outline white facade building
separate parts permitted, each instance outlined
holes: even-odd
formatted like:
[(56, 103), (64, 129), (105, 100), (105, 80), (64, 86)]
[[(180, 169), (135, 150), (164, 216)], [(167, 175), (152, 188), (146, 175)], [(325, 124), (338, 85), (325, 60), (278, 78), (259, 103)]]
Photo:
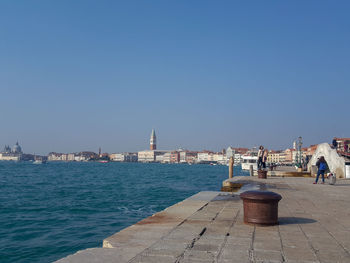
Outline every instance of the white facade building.
[(109, 157), (111, 161), (122, 162), (126, 161), (126, 155), (123, 153), (112, 153), (114, 154), (110, 154)]
[(21, 148), (17, 141), (16, 143), (12, 148), (12, 150), (7, 144), (4, 149), (0, 154), (0, 160), (9, 161), (20, 161), (23, 153)]
[(206, 152), (199, 152), (197, 155), (197, 162), (199, 163), (204, 162), (208, 162), (212, 161), (212, 157), (211, 157), (210, 153)]

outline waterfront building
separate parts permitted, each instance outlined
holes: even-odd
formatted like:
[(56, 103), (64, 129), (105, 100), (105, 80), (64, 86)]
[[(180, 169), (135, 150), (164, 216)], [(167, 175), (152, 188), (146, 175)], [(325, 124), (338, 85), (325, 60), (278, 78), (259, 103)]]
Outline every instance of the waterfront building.
[(285, 163), (292, 163), (295, 158), (296, 154), (296, 150), (294, 149), (287, 149), (284, 151), (285, 155)]
[(150, 139), (150, 150), (155, 150), (157, 149), (156, 144), (156, 138), (155, 131), (153, 128), (152, 131)]
[(305, 148), (302, 149), (303, 153), (303, 157), (306, 158), (304, 157), (309, 156), (310, 159), (311, 157), (315, 152), (317, 148), (318, 145), (310, 145), (309, 147)]
[(278, 151), (278, 156), (279, 154), (278, 160), (279, 158), (279, 163), (285, 163), (286, 161), (286, 155), (284, 151)]
[[(50, 152), (47, 157), (47, 160), (50, 161), (74, 161), (74, 154), (66, 154), (62, 153)], [(72, 159), (68, 158), (72, 155), (73, 155), (73, 158)]]
[(160, 163), (164, 163), (164, 154), (160, 155), (157, 155), (156, 158), (155, 162)]
[(242, 155), (246, 154), (249, 150), (248, 148), (235, 148), (234, 147), (235, 153), (240, 153)]
[(18, 142), (16, 142), (16, 143), (11, 149), (9, 145), (5, 146), (3, 151), (1, 152), (0, 153), (0, 160), (11, 161), (19, 161), (22, 159), (22, 155), (23, 155), (22, 149)]
[(120, 162), (124, 162), (125, 160), (125, 154), (123, 153), (111, 153), (113, 154), (109, 154), (109, 157), (111, 161)]
[(211, 156), (211, 160), (214, 162), (221, 164), (227, 164), (227, 160), (226, 155), (221, 152), (217, 153), (213, 153)]
[(337, 143), (337, 148), (335, 149), (339, 152), (338, 153), (344, 156), (350, 157), (350, 138), (334, 138), (334, 139)]
[(285, 153), (281, 154), (283, 152), (279, 151), (270, 150), (267, 157), (267, 163), (279, 164), (283, 162), (285, 160), (282, 160), (285, 155), (283, 154)]
[(197, 160), (197, 152), (192, 151), (188, 151), (187, 150), (183, 151), (180, 151), (180, 158), (179, 162), (182, 163), (195, 163)]
[(170, 163), (179, 163), (180, 161), (180, 153), (177, 151), (173, 151), (172, 153), (171, 151), (170, 158)]
[(161, 151), (149, 150), (145, 150), (143, 151), (139, 151), (137, 154), (138, 162), (155, 162), (156, 160), (156, 156), (161, 155), (162, 155), (168, 152), (169, 151)]
[(79, 162), (88, 161), (89, 160), (86, 156), (78, 154), (79, 155), (75, 155), (74, 160), (74, 161)]
[(113, 154), (109, 154), (109, 158), (111, 161), (120, 162), (137, 162), (137, 154), (135, 153), (111, 153)]
[(155, 156), (156, 156), (154, 151), (150, 150), (146, 150), (144, 151), (139, 151), (138, 154), (138, 161), (141, 162), (154, 162), (155, 160)]
[(187, 153), (186, 158), (186, 162), (191, 164), (196, 163), (197, 159), (197, 154), (199, 153), (195, 152), (189, 152), (191, 153)]
[(198, 152), (197, 157), (197, 162), (200, 163), (204, 163), (213, 162), (213, 152), (207, 151), (201, 151), (203, 152)]
[(171, 152), (165, 152), (163, 155), (163, 159), (162, 163), (170, 163), (171, 161)]
[(155, 162), (162, 163), (171, 163), (171, 159), (172, 153), (171, 151), (164, 151), (160, 152), (157, 156), (156, 154), (155, 161)]
[(226, 155), (227, 163), (231, 157), (234, 157), (234, 163), (236, 164), (240, 164), (242, 161), (242, 156), (248, 152), (250, 150), (247, 148), (238, 148), (228, 147), (226, 150)]
[(182, 151), (179, 153), (180, 157), (180, 161), (178, 162), (182, 163), (186, 163), (186, 155), (188, 151)]
[(226, 156), (228, 160), (232, 157), (234, 157), (235, 151), (236, 150), (232, 147), (228, 147), (226, 150)]
[(92, 152), (87, 152), (71, 153), (65, 154), (67, 153), (62, 153), (50, 152), (47, 157), (47, 160), (50, 161), (87, 161), (91, 159), (93, 159), (97, 157), (97, 154), (96, 154)]
[(137, 153), (127, 153), (125, 161), (128, 162), (137, 162), (138, 160), (138, 158)]
[(51, 152), (48, 154), (48, 161), (61, 161), (61, 157), (62, 155), (61, 153)]
[(74, 161), (75, 159), (75, 154), (73, 153), (69, 153), (67, 156), (67, 161)]
[(68, 161), (68, 154), (62, 154), (61, 157), (61, 161)]

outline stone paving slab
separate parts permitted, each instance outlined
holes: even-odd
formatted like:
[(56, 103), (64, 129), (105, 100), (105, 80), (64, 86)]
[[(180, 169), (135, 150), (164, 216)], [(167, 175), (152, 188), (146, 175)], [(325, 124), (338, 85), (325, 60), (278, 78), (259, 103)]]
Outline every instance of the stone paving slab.
[(245, 190), (249, 190), (250, 186), (276, 192), (282, 195), (282, 199), (279, 204), (279, 225), (264, 227), (244, 224), (242, 202), (238, 196), (239, 193), (201, 192), (185, 200), (135, 224), (104, 240), (102, 248), (95, 248), (84, 250), (60, 260), (57, 262), (109, 262), (132, 263), (147, 262), (202, 263), (209, 262), (213, 263), (246, 262), (350, 262), (350, 180), (338, 180), (336, 185), (323, 184), (313, 185), (313, 178), (282, 178), (274, 177), (266, 179), (259, 179), (255, 177), (234, 177), (228, 181), (246, 184)]

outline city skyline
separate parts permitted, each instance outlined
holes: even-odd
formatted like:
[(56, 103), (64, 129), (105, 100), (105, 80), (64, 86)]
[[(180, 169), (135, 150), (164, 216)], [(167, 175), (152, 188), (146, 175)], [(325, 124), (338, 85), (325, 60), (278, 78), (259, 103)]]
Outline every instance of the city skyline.
[(149, 131), (154, 127), (157, 131), (157, 148), (162, 149), (209, 149), (217, 151), (228, 146), (245, 147), (264, 145), (270, 149), (287, 149), (297, 137), (302, 136), (305, 146), (330, 141), (334, 137), (347, 137), (350, 126), (347, 117), (350, 80), (349, 70), (350, 52), (347, 44), (350, 40), (348, 12), (350, 5), (349, 1), (323, 1), (263, 2), (255, 1), (251, 3), (224, 1), (217, 3), (206, 1), (197, 2), (179, 1), (173, 3), (157, 1), (126, 3), (106, 1), (79, 1), (39, 2), (35, 5), (26, 1), (7, 1), (0, 3), (1, 38), (0, 45), (0, 92), (3, 112), (0, 116), (1, 128), (0, 147), (19, 141), (25, 152), (44, 154), (53, 151), (61, 152), (96, 151), (100, 147), (107, 152), (136, 151), (149, 148)]
[[(208, 148), (194, 149), (183, 147), (169, 148), (165, 148), (157, 149), (156, 140), (155, 130), (153, 127), (149, 141), (148, 148), (134, 150), (134, 151), (127, 150), (125, 151), (103, 151), (101, 146), (98, 147), (98, 150), (90, 149), (83, 149), (72, 151), (61, 151), (53, 150), (47, 153), (29, 152), (23, 152), (29, 154), (35, 154), (46, 155), (49, 153), (65, 153), (65, 154), (69, 153), (92, 152), (101, 154), (102, 153), (112, 153), (133, 152), (153, 150), (161, 150), (171, 151), (182, 150), (199, 151), (197, 152), (203, 151), (222, 152), (222, 150), (226, 150), (227, 147), (242, 148), (250, 149), (255, 148), (257, 149), (259, 145), (254, 145), (249, 147), (243, 146), (231, 145), (227, 145), (219, 149), (212, 149)], [(18, 139), (13, 147), (11, 147), (10, 144), (5, 144), (3, 152), (13, 151), (10, 149), (15, 149), (19, 148), (22, 153), (22, 149), (19, 145)], [(296, 139), (288, 147), (282, 148), (270, 148), (265, 145), (265, 148), (274, 151), (290, 149), (295, 148)], [(319, 143), (307, 145), (302, 142), (302, 147), (308, 147), (322, 143), (323, 142), (319, 142)]]

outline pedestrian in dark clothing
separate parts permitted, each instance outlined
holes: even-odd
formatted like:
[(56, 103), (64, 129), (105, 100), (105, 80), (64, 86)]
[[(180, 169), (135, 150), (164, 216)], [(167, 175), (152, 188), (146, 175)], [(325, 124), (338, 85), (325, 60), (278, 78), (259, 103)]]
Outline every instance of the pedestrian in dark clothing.
[(332, 145), (334, 149), (337, 149), (337, 144), (338, 146), (337, 140), (334, 138), (332, 142)]
[(325, 156), (321, 156), (317, 162), (316, 165), (318, 168), (317, 176), (315, 182), (312, 184), (317, 184), (318, 180), (320, 175), (322, 175), (322, 184), (324, 184), (324, 176), (325, 172), (328, 168), (328, 165), (324, 157)]

